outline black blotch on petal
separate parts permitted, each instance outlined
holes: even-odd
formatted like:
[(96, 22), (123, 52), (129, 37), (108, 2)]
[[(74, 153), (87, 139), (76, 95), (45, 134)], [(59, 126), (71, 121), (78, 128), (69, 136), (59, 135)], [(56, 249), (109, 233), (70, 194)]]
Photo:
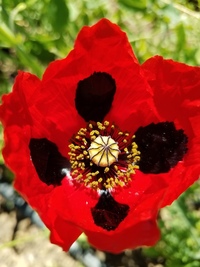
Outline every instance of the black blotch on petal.
[(83, 80), (79, 81), (76, 92), (75, 102), (76, 108), (79, 114), (79, 115), (83, 117), (85, 121), (97, 121), (101, 122), (109, 111), (111, 107), (116, 90), (116, 86), (115, 81), (110, 75), (104, 72), (95, 72), (90, 76)]
[(91, 209), (92, 216), (96, 225), (99, 226), (108, 231), (113, 230), (115, 230), (118, 226), (125, 218), (128, 214), (129, 210), (129, 206), (125, 204), (121, 204), (115, 201), (113, 197), (109, 193), (105, 191), (101, 195), (98, 202), (95, 207)]
[(177, 130), (173, 122), (162, 122), (156, 124), (152, 123), (144, 127), (141, 127), (136, 131), (135, 136), (136, 136), (134, 140), (138, 146), (138, 149), (141, 153), (141, 159), (139, 162), (139, 166), (140, 170), (144, 173), (152, 173), (156, 174), (161, 173), (166, 173), (180, 161), (182, 160), (184, 156), (187, 151), (187, 145), (188, 139), (183, 130)]
[(52, 142), (45, 138), (40, 139), (32, 138), (30, 141), (29, 145), (30, 153), (33, 164), (40, 179), (40, 180), (48, 185), (60, 185), (63, 178), (65, 177), (65, 173), (62, 172), (62, 169), (65, 168), (69, 169), (70, 168), (70, 164), (68, 160), (60, 154), (56, 145)]

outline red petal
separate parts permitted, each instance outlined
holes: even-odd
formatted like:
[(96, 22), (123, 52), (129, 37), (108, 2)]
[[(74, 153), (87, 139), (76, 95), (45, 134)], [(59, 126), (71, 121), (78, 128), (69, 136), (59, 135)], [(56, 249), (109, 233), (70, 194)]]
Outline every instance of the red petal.
[(5, 162), (9, 165), (12, 170), (17, 171), (21, 168), (26, 168), (26, 161), (30, 162), (30, 158), (26, 158), (26, 153), (28, 150), (27, 142), (28, 144), (30, 137), (30, 126), (33, 122), (29, 109), (32, 105), (31, 99), (34, 99), (35, 92), (37, 91), (40, 82), (37, 77), (28, 73), (20, 72), (17, 77), (13, 88), (13, 92), (9, 94), (2, 97), (3, 104), (0, 108), (0, 117), (4, 125), (4, 129), (5, 147), (3, 153), (5, 158)]
[(68, 251), (70, 247), (76, 240), (80, 235), (82, 232), (79, 228), (65, 221), (61, 218), (58, 215), (53, 226), (49, 228), (51, 231), (50, 239), (52, 243), (53, 243), (62, 247), (64, 249), (62, 250)]
[(188, 66), (182, 63), (175, 62), (171, 60), (165, 60), (161, 57), (157, 56), (146, 61), (142, 66), (149, 84), (153, 90), (155, 106), (164, 121), (173, 121), (178, 129), (183, 129), (188, 138), (188, 151), (182, 162), (179, 162), (177, 166), (173, 168), (167, 176), (160, 174), (157, 179), (164, 179), (168, 184), (168, 186), (162, 206), (170, 204), (195, 181), (198, 179), (200, 172), (200, 139), (199, 135), (200, 131), (200, 89), (200, 68), (196, 67)]
[(200, 110), (199, 106), (200, 100), (200, 89), (199, 91), (200, 83), (199, 77), (200, 73), (200, 68), (190, 66), (170, 60), (165, 60), (161, 57), (157, 56), (146, 61), (142, 66), (146, 77), (149, 84), (153, 90), (154, 102), (159, 113), (165, 120), (170, 121), (174, 121), (178, 123), (189, 131), (192, 130), (188, 122), (188, 118), (193, 116), (200, 115)]
[(50, 238), (51, 242), (60, 246), (66, 251), (69, 250), (69, 249), (72, 244), (79, 236), (82, 232), (80, 229), (80, 227), (73, 224), (64, 220), (63, 217), (64, 216), (60, 217), (57, 213), (52, 204), (54, 201), (53, 195), (51, 194), (43, 194), (45, 193), (36, 195), (31, 197), (29, 197), (29, 202), (33, 208), (34, 207), (37, 210), (42, 220), (51, 232), (50, 234)]
[(127, 228), (123, 231), (119, 233), (114, 232), (109, 234), (104, 233), (104, 234), (96, 232), (89, 231), (85, 232), (88, 237), (88, 240), (92, 245), (101, 250), (107, 251), (113, 253), (119, 253), (124, 250), (128, 248), (132, 249), (136, 248), (140, 246), (150, 246), (154, 245), (158, 241), (160, 237), (160, 233), (156, 223), (155, 218), (152, 218), (152, 219), (141, 221), (137, 224), (132, 227), (128, 228)]
[[(125, 228), (130, 228), (142, 221), (147, 220), (151, 220), (151, 218), (156, 216), (161, 206), (167, 184), (164, 182), (158, 180), (156, 175), (149, 176), (138, 172), (137, 179), (133, 179), (133, 182), (126, 188), (122, 188), (122, 190), (117, 192), (113, 191), (112, 194), (115, 200), (123, 204), (128, 204), (130, 208), (128, 215), (120, 224), (114, 232), (117, 234), (123, 232)], [(54, 195), (52, 198), (51, 207), (66, 221), (75, 225), (77, 225), (84, 231), (92, 231), (104, 234), (108, 232), (107, 231), (95, 225), (92, 217), (91, 210), (96, 204), (98, 201), (98, 193), (90, 189), (86, 189), (83, 187), (76, 188), (70, 185), (69, 179), (64, 179), (61, 187), (56, 188), (54, 191)]]
[(92, 191), (91, 189), (87, 189), (83, 186), (78, 187), (78, 188), (71, 183), (69, 179), (63, 179), (61, 187), (57, 187), (54, 191), (54, 196), (52, 197), (52, 201), (51, 205), (56, 211), (59, 215), (64, 220), (75, 225), (78, 225), (80, 229), (92, 229), (97, 228), (93, 221), (91, 212), (91, 208), (94, 207), (98, 200), (98, 195), (96, 191)]
[(80, 127), (84, 127), (84, 122), (77, 113), (74, 104), (75, 95), (78, 82), (88, 77), (95, 72), (104, 72), (109, 73), (116, 82), (117, 89), (111, 110), (106, 118), (112, 122), (116, 122), (121, 129), (125, 129), (134, 132), (140, 124), (145, 125), (153, 121), (158, 121), (155, 109), (152, 100), (150, 89), (144, 77), (140, 67), (133, 53), (125, 33), (121, 31), (119, 27), (105, 19), (101, 19), (98, 23), (91, 27), (84, 27), (80, 32), (75, 43), (75, 47), (65, 59), (56, 61), (50, 64), (43, 76), (41, 96), (38, 104), (38, 108), (47, 119), (55, 124), (57, 128), (66, 133), (66, 139), (70, 138), (67, 133), (78, 131)]
[(51, 230), (51, 242), (59, 245), (63, 247), (63, 249), (68, 250), (71, 245), (78, 237), (81, 233), (81, 230), (78, 228), (60, 218), (56, 212), (56, 210), (51, 203), (55, 201), (52, 200), (53, 196), (52, 192), (55, 188), (52, 186), (48, 186), (40, 181), (38, 177), (31, 161), (30, 160), (30, 153), (28, 148), (28, 144), (30, 139), (30, 127), (26, 126), (20, 127), (17, 125), (7, 127), (5, 132), (6, 146), (3, 153), (5, 158), (6, 162), (10, 167), (16, 174), (14, 184), (15, 188), (20, 192), (33, 208), (37, 210), (46, 226)]
[(28, 146), (33, 131), (39, 131), (37, 127), (41, 121), (40, 116), (35, 112), (31, 112), (34, 108), (34, 101), (37, 97), (37, 93), (40, 87), (40, 80), (35, 76), (28, 73), (19, 72), (14, 85), (13, 92), (3, 97), (3, 103), (0, 108), (0, 117), (4, 125), (5, 148), (3, 150), (3, 154), (5, 159), (5, 163), (13, 170), (16, 175), (15, 184), (16, 188), (27, 198), (31, 196), (51, 191), (52, 187), (47, 187), (44, 183), (40, 182), (30, 159), (30, 152)]
[[(162, 204), (163, 199), (165, 195), (168, 184), (166, 183), (164, 179), (160, 179), (159, 175), (149, 174), (144, 174), (138, 170), (135, 175), (132, 176), (132, 180), (128, 186), (117, 190), (113, 190), (112, 194), (115, 200), (121, 203), (126, 204), (130, 207), (130, 211), (128, 215), (118, 228), (119, 231), (127, 227), (131, 227), (134, 224), (138, 223), (142, 220), (146, 220), (149, 219), (158, 212)], [(167, 176), (168, 174), (163, 175)]]
[(29, 112), (29, 108), (31, 107), (34, 102), (35, 98), (35, 94), (38, 89), (40, 82), (40, 80), (35, 76), (29, 73), (21, 72), (20, 71), (18, 75), (16, 78), (15, 83), (13, 88), (13, 92), (9, 94), (2, 97), (3, 104), (0, 108), (0, 117), (2, 121), (5, 126), (16, 125), (22, 126), (26, 124), (30, 124), (32, 123), (32, 119)]

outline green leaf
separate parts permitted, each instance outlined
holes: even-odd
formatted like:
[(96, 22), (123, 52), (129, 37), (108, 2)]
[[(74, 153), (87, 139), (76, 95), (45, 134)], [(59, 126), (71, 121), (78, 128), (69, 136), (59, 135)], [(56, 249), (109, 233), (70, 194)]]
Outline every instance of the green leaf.
[(179, 24), (177, 28), (177, 39), (178, 37), (177, 46), (177, 52), (184, 48), (185, 46), (186, 41), (185, 30), (184, 26), (181, 24)]
[(20, 35), (16, 36), (9, 28), (6, 24), (2, 22), (0, 25), (0, 41), (1, 41), (6, 45), (12, 47), (10, 46), (14, 46), (21, 42), (22, 39)]
[(50, 1), (48, 9), (50, 13), (49, 16), (52, 26), (55, 31), (55, 32), (62, 33), (63, 29), (65, 29), (68, 23), (69, 16), (69, 12), (68, 7), (65, 0), (54, 0)]
[(144, 11), (147, 7), (147, 0), (118, 0), (120, 4), (121, 4), (127, 7), (137, 11), (137, 10)]

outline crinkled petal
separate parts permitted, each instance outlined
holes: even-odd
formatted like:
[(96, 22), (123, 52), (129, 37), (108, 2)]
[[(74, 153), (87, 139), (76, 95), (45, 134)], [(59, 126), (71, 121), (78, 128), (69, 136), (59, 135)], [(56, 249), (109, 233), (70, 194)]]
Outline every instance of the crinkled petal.
[(95, 191), (91, 191), (91, 189), (87, 189), (83, 186), (77, 186), (79, 187), (74, 186), (70, 180), (67, 177), (63, 179), (61, 187), (57, 187), (54, 191), (54, 196), (53, 196), (51, 205), (53, 209), (56, 209), (59, 216), (68, 222), (79, 226), (81, 230), (82, 229), (97, 229), (97, 227), (94, 223), (91, 212), (91, 208), (95, 205), (98, 200), (98, 193)]
[(166, 190), (168, 186), (164, 178), (169, 174), (164, 174), (161, 180), (159, 175), (149, 174), (144, 174), (139, 171), (134, 175), (132, 176), (132, 180), (127, 186), (117, 190), (113, 190), (112, 194), (115, 200), (121, 203), (126, 204), (130, 207), (130, 211), (128, 215), (124, 221), (123, 221), (119, 227), (119, 231), (127, 227), (131, 227), (131, 225), (136, 224), (145, 219), (149, 219), (157, 212), (158, 212), (161, 207), (163, 199), (164, 199)]
[(168, 186), (162, 206), (168, 205), (178, 197), (183, 192), (196, 180), (198, 179), (200, 172), (200, 138), (198, 133), (200, 132), (200, 89), (200, 68), (188, 66), (182, 63), (175, 62), (172, 60), (164, 60), (161, 56), (156, 56), (146, 61), (142, 66), (143, 69), (148, 82), (152, 89), (153, 93), (154, 102), (159, 114), (161, 115), (163, 121), (173, 121), (178, 129), (182, 129), (188, 138), (188, 151), (181, 162), (170, 171), (169, 175), (165, 177), (165, 180), (168, 184)]
[(127, 228), (123, 231), (119, 233), (108, 234), (104, 234), (96, 232), (88, 231), (84, 233), (88, 236), (88, 240), (92, 245), (101, 250), (106, 251), (113, 253), (119, 253), (124, 250), (128, 248), (130, 249), (134, 249), (141, 246), (153, 246), (158, 241), (160, 237), (160, 233), (156, 223), (155, 218), (152, 218), (152, 219), (141, 221), (137, 224), (129, 228)]
[(58, 245), (62, 247), (64, 251), (68, 251), (71, 245), (75, 242), (77, 238), (81, 235), (82, 231), (77, 227), (72, 224), (65, 221), (61, 217), (57, 216), (55, 220), (55, 222), (52, 228), (50, 228), (51, 232), (50, 237), (50, 241), (54, 244)]
[(106, 119), (116, 123), (122, 129), (131, 130), (133, 133), (137, 128), (138, 123), (144, 125), (150, 122), (158, 120), (156, 112), (152, 100), (150, 89), (146, 82), (138, 62), (133, 53), (125, 33), (121, 31), (119, 27), (105, 19), (101, 19), (98, 23), (91, 27), (83, 27), (78, 36), (74, 48), (66, 58), (62, 60), (58, 60), (51, 63), (44, 74), (42, 81), (42, 87), (40, 99), (37, 106), (43, 116), (54, 123), (61, 131), (66, 133), (66, 139), (69, 138), (68, 133), (79, 131), (79, 128), (84, 126), (84, 121), (78, 114), (75, 108), (75, 103), (76, 91), (79, 81), (83, 80), (89, 77), (95, 72), (101, 72), (108, 73), (115, 80), (117, 89), (114, 98), (111, 109)]
[[(153, 93), (154, 102), (159, 114), (164, 119), (168, 121), (175, 121), (176, 125), (180, 127), (183, 127), (187, 134), (195, 134), (196, 130), (191, 127), (189, 120), (195, 116), (200, 115), (200, 110), (199, 106), (200, 100), (200, 90), (199, 92), (200, 82), (199, 78), (200, 72), (200, 67), (193, 67), (182, 63), (176, 62), (172, 60), (164, 60), (161, 56), (156, 56), (147, 60), (142, 66), (147, 80), (152, 89)], [(200, 125), (196, 125), (197, 130)]]
[(37, 92), (40, 85), (40, 81), (36, 76), (29, 73), (23, 72), (20, 71), (17, 76), (15, 80), (15, 82), (12, 93), (10, 94), (5, 95), (2, 97), (3, 105), (1, 106), (0, 113), (0, 117), (2, 121), (3, 125), (5, 125), (5, 127), (13, 125), (18, 125), (23, 127), (23, 125), (32, 124), (33, 120), (31, 116), (29, 111), (32, 106), (34, 104), (36, 92)]
[[(43, 130), (41, 118), (35, 110), (34, 101), (37, 97), (37, 94), (40, 87), (40, 80), (35, 76), (28, 73), (19, 72), (12, 93), (3, 97), (3, 104), (0, 108), (0, 116), (4, 126), (4, 131), (5, 145), (3, 152), (5, 163), (14, 171), (15, 175), (14, 186), (23, 196), (33, 208), (37, 210), (43, 221), (52, 232), (51, 237), (52, 242), (59, 244), (67, 250), (81, 233), (81, 232), (77, 227), (65, 222), (56, 214), (56, 210), (50, 206), (52, 194), (54, 187), (52, 186), (48, 186), (39, 179), (35, 169), (30, 159), (29, 142), (33, 134), (40, 136), (46, 134)], [(60, 237), (61, 233), (59, 229), (65, 229), (64, 237)]]

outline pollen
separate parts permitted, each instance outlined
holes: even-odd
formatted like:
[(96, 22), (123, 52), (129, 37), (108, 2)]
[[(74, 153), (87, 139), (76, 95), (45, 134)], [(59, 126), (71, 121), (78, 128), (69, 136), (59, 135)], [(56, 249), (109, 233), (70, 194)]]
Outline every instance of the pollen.
[(102, 122), (96, 122), (90, 121), (86, 128), (82, 128), (71, 138), (71, 142), (69, 146), (70, 151), (69, 154), (71, 166), (71, 176), (74, 182), (74, 183), (81, 184), (92, 189), (97, 190), (109, 189), (110, 191), (114, 188), (127, 186), (132, 180), (135, 173), (139, 168), (138, 163), (140, 160), (140, 154), (137, 145), (134, 141), (135, 136), (130, 134), (129, 132), (122, 131), (114, 124), (107, 121)]

